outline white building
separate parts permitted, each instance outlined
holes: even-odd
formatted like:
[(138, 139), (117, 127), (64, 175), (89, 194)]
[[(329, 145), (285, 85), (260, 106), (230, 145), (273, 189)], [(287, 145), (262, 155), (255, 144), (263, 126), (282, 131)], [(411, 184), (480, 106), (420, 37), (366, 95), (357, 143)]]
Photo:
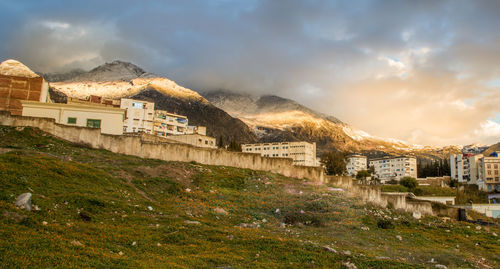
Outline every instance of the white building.
[(451, 175), (450, 175), (452, 179), (455, 179), (462, 183), (466, 183), (470, 181), (471, 180), (470, 169), (470, 163), (469, 159), (473, 156), (475, 155), (471, 154), (453, 154), (451, 155), (450, 156), (450, 171)]
[(293, 165), (310, 166), (317, 166), (316, 157), (316, 143), (300, 142), (275, 142), (273, 143), (244, 144), (242, 146), (242, 152), (259, 154), (264, 157), (274, 157), (289, 158), (293, 159)]
[(22, 116), (26, 116), (48, 118), (54, 118), (56, 123), (74, 126), (96, 128), (100, 128), (102, 133), (108, 134), (119, 135), (123, 134), (123, 121), (125, 113), (124, 109), (104, 105), (87, 103), (70, 103), (66, 104), (58, 103), (45, 103), (34, 101), (21, 101), (23, 107)]
[(150, 134), (153, 134), (154, 103), (145, 101), (123, 98), (121, 100), (120, 108), (126, 109), (126, 117), (123, 123), (123, 132), (129, 133), (142, 132)]
[(374, 171), (377, 177), (383, 182), (387, 181), (392, 179), (399, 180), (404, 177), (410, 177), (417, 178), (417, 161), (415, 157), (411, 156), (402, 156), (390, 157), (389, 156), (370, 160), (369, 164), (374, 167)]
[(359, 171), (363, 170), (367, 170), (367, 157), (362, 155), (354, 154), (353, 155), (349, 155), (347, 158), (347, 164), (346, 166), (348, 175), (353, 176), (355, 176)]

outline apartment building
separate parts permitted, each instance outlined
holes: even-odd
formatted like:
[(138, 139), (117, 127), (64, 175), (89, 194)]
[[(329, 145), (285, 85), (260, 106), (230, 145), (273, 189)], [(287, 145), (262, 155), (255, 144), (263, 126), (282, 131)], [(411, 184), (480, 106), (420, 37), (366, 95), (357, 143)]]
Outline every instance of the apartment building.
[(475, 155), (471, 153), (467, 153), (465, 154), (452, 154), (449, 159), (450, 167), (451, 178), (457, 180), (462, 183), (467, 183), (471, 180), (470, 165), (470, 159)]
[(369, 165), (374, 167), (374, 171), (377, 177), (383, 182), (387, 181), (392, 179), (399, 180), (404, 177), (410, 177), (417, 178), (417, 161), (415, 157), (411, 156), (397, 156), (395, 157), (389, 156), (381, 158), (373, 159), (369, 161)]
[(368, 169), (367, 168), (367, 157), (362, 155), (356, 154), (352, 154), (354, 155), (349, 155), (347, 158), (347, 163), (346, 167), (348, 175), (353, 176), (355, 176), (359, 171)]
[(155, 110), (154, 117), (154, 125), (153, 130), (155, 135), (161, 136), (186, 134), (188, 130), (188, 118), (185, 116), (179, 115), (162, 110)]
[(199, 134), (185, 134), (183, 135), (174, 135), (166, 137), (168, 138), (168, 139), (177, 141), (183, 143), (192, 145), (197, 147), (208, 148), (217, 148), (216, 139), (213, 137), (208, 136)]
[(259, 154), (264, 157), (272, 157), (291, 158), (294, 165), (307, 166), (317, 166), (316, 157), (316, 143), (300, 142), (276, 142), (272, 143), (244, 144), (242, 146), (242, 151), (248, 153), (254, 153)]
[(99, 128), (105, 134), (119, 135), (123, 134), (123, 121), (125, 114), (125, 110), (118, 108), (99, 104), (83, 103), (71, 103), (66, 104), (60, 103), (47, 103), (32, 101), (22, 100), (22, 116), (49, 118), (54, 119), (56, 123), (72, 126), (76, 126), (94, 128)]
[(482, 179), (484, 183), (484, 187), (479, 189), (490, 191), (488, 192), (495, 191), (500, 191), (500, 157), (495, 157), (491, 156), (489, 157), (483, 157), (478, 160), (478, 175), (481, 182)]
[(154, 124), (154, 102), (150, 102), (146, 101), (123, 98), (121, 100), (120, 108), (126, 110), (126, 116), (123, 122), (123, 132), (128, 133), (145, 132), (143, 133), (153, 134)]

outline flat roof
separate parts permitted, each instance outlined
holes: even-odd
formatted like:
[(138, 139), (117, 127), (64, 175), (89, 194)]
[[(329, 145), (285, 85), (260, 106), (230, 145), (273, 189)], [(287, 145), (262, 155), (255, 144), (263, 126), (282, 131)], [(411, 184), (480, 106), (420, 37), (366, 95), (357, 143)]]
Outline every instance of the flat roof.
[(101, 110), (117, 112), (126, 113), (124, 112), (127, 110), (116, 107), (110, 106), (104, 106), (100, 104), (86, 103), (67, 103), (69, 104), (63, 103), (47, 103), (35, 101), (21, 100), (22, 106), (26, 105), (42, 107), (47, 107), (68, 108), (89, 109), (97, 110)]

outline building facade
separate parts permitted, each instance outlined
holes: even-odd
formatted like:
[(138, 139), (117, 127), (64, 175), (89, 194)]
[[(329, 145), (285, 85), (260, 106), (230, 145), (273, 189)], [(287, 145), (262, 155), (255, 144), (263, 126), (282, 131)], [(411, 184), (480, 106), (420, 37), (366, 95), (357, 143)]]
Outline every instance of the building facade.
[(484, 182), (484, 186), (478, 186), (482, 189), (490, 192), (493, 191), (500, 191), (500, 157), (483, 157), (479, 159), (477, 167), (478, 169), (479, 180)]
[(370, 166), (373, 166), (374, 168), (375, 175), (383, 182), (393, 179), (398, 181), (404, 177), (410, 177), (417, 178), (417, 159), (412, 156), (401, 156), (391, 157), (387, 156), (382, 158), (373, 159), (369, 161)]
[(123, 121), (125, 114), (125, 110), (119, 108), (101, 105), (86, 103), (70, 103), (66, 104), (58, 103), (45, 103), (33, 101), (26, 101), (22, 100), (22, 116), (26, 116), (48, 118), (54, 118), (56, 123), (72, 126), (76, 126), (94, 128), (100, 128), (102, 133), (106, 134), (119, 135), (123, 134)]
[(23, 108), (21, 102), (22, 100), (30, 101), (47, 102), (48, 98), (48, 90), (49, 86), (46, 81), (21, 63), (14, 60), (8, 60), (0, 63), (0, 110), (8, 111), (13, 115), (22, 115)]
[(450, 163), (450, 168), (451, 178), (457, 180), (462, 183), (468, 183), (471, 179), (471, 175), (470, 171), (471, 167), (471, 161), (470, 159), (475, 155), (471, 153), (467, 153), (465, 154), (454, 154), (450, 155), (449, 161)]
[(187, 117), (175, 114), (162, 110), (155, 110), (154, 117), (154, 125), (153, 130), (155, 135), (161, 136), (186, 134), (188, 129), (188, 119)]
[(359, 171), (368, 169), (367, 168), (367, 157), (362, 155), (354, 154), (353, 155), (349, 155), (347, 158), (347, 163), (346, 167), (348, 175), (353, 176), (355, 176)]
[(197, 134), (187, 134), (183, 135), (174, 135), (166, 137), (168, 138), (168, 139), (177, 141), (183, 143), (192, 145), (197, 147), (208, 148), (217, 148), (216, 139), (213, 137)]
[(128, 133), (145, 132), (143, 133), (153, 134), (154, 126), (154, 102), (150, 102), (146, 101), (123, 98), (121, 100), (120, 108), (126, 110), (126, 115), (125, 119), (123, 123), (123, 132)]
[(244, 144), (242, 146), (242, 152), (249, 153), (254, 153), (259, 154), (264, 157), (272, 157), (291, 158), (294, 165), (309, 166), (317, 166), (316, 157), (316, 143), (300, 142), (276, 142), (272, 143)]

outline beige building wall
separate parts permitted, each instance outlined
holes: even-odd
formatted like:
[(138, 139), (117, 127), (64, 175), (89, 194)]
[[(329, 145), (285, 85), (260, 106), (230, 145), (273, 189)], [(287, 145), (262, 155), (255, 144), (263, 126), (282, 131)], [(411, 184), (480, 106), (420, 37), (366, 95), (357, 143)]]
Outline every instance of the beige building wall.
[(172, 113), (162, 110), (155, 110), (154, 117), (154, 134), (159, 136), (176, 135), (186, 134), (188, 129), (188, 118), (184, 116)]
[(490, 191), (496, 190), (500, 191), (500, 157), (484, 157), (479, 159), (478, 166), (478, 170), (479, 178), (484, 181), (484, 185), (483, 190)]
[(123, 123), (123, 132), (130, 133), (142, 132), (151, 134), (153, 133), (154, 109), (154, 102), (150, 102), (146, 101), (123, 98), (122, 97), (120, 107), (121, 108), (126, 110), (126, 117)]
[(277, 142), (273, 143), (244, 144), (242, 144), (242, 151), (246, 153), (254, 153), (259, 154), (264, 157), (269, 157), (292, 158), (294, 165), (311, 166), (317, 166), (316, 157), (316, 143), (300, 142)]
[(26, 116), (55, 119), (56, 123), (75, 126), (86, 127), (96, 127), (95, 123), (99, 122), (101, 132), (107, 134), (119, 135), (123, 134), (123, 122), (125, 110), (117, 108), (99, 105), (76, 103), (63, 104), (59, 103), (44, 103), (33, 101), (21, 101), (23, 107), (22, 116)]
[(217, 148), (216, 141), (216, 139), (212, 137), (196, 134), (188, 134), (184, 135), (174, 135), (168, 136), (168, 139), (191, 145), (198, 147), (205, 148)]

